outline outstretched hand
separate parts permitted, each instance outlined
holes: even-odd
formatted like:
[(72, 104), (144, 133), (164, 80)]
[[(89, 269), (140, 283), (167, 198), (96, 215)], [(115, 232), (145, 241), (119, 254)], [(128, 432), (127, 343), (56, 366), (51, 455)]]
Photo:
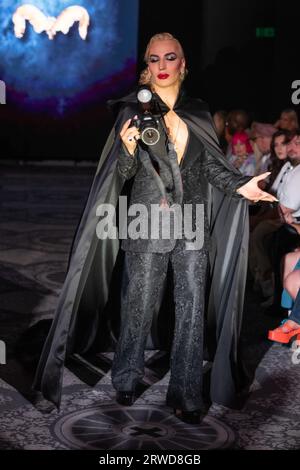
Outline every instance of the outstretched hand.
[(254, 202), (263, 201), (274, 202), (279, 200), (272, 195), (267, 192), (261, 190), (258, 185), (259, 181), (266, 179), (270, 174), (272, 172), (267, 172), (260, 175), (254, 177), (247, 183), (239, 188), (238, 188), (237, 192), (247, 199)]

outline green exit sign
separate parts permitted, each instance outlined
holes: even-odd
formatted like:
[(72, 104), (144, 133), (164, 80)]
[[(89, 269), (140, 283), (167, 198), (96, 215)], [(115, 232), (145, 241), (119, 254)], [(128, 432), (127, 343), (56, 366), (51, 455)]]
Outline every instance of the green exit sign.
[(256, 30), (256, 37), (259, 38), (274, 38), (275, 36), (275, 28), (273, 27), (257, 27)]

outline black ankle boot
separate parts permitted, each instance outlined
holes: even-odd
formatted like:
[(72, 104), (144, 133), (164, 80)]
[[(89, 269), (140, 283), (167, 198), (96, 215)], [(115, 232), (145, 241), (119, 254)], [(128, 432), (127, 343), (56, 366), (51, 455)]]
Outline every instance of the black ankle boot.
[(135, 398), (135, 396), (134, 392), (130, 391), (117, 391), (116, 396), (116, 401), (120, 404), (124, 406), (132, 406), (134, 402)]
[(203, 411), (199, 409), (200, 410), (189, 411), (173, 408), (174, 415), (179, 419), (184, 422), (190, 424), (200, 424), (204, 416), (204, 415)]

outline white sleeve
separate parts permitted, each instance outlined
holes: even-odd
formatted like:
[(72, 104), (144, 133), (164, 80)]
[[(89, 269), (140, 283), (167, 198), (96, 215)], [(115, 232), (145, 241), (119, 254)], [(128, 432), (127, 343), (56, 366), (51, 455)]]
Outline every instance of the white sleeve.
[(285, 173), (287, 166), (287, 164), (284, 164), (279, 173), (275, 179), (270, 189), (272, 190), (272, 193), (277, 193), (278, 188), (283, 175)]
[(280, 203), (286, 207), (295, 211), (300, 208), (300, 171), (296, 171), (295, 173), (288, 178), (288, 181), (281, 195), (280, 199)]

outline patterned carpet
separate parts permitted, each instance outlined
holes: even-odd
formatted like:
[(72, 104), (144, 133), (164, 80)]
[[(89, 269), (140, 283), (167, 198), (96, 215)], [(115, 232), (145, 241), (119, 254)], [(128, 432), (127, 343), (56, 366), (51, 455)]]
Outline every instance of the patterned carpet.
[(266, 331), (278, 323), (262, 314), (259, 304), (260, 299), (248, 289), (245, 306), (245, 322), (243, 337), (248, 366), (255, 374), (250, 394), (242, 410), (233, 410), (213, 404), (200, 426), (187, 425), (175, 418), (164, 402), (169, 377), (166, 366), (161, 370), (155, 366), (164, 362), (159, 352), (148, 352), (145, 378), (138, 398), (133, 407), (122, 407), (115, 402), (109, 371), (113, 353), (99, 356), (91, 373), (88, 384), (79, 378), (82, 358), (77, 357), (65, 372), (63, 402), (59, 413), (50, 404), (31, 391), (34, 366), (47, 333), (64, 277), (71, 240), (86, 198), (95, 168), (86, 166), (61, 167), (59, 166), (1, 166), (0, 271), (0, 311), (1, 319), (0, 340), (6, 344), (6, 364), (0, 363), (0, 449), (186, 449), (296, 449), (300, 447), (300, 354), (287, 347), (272, 344), (266, 340)]

